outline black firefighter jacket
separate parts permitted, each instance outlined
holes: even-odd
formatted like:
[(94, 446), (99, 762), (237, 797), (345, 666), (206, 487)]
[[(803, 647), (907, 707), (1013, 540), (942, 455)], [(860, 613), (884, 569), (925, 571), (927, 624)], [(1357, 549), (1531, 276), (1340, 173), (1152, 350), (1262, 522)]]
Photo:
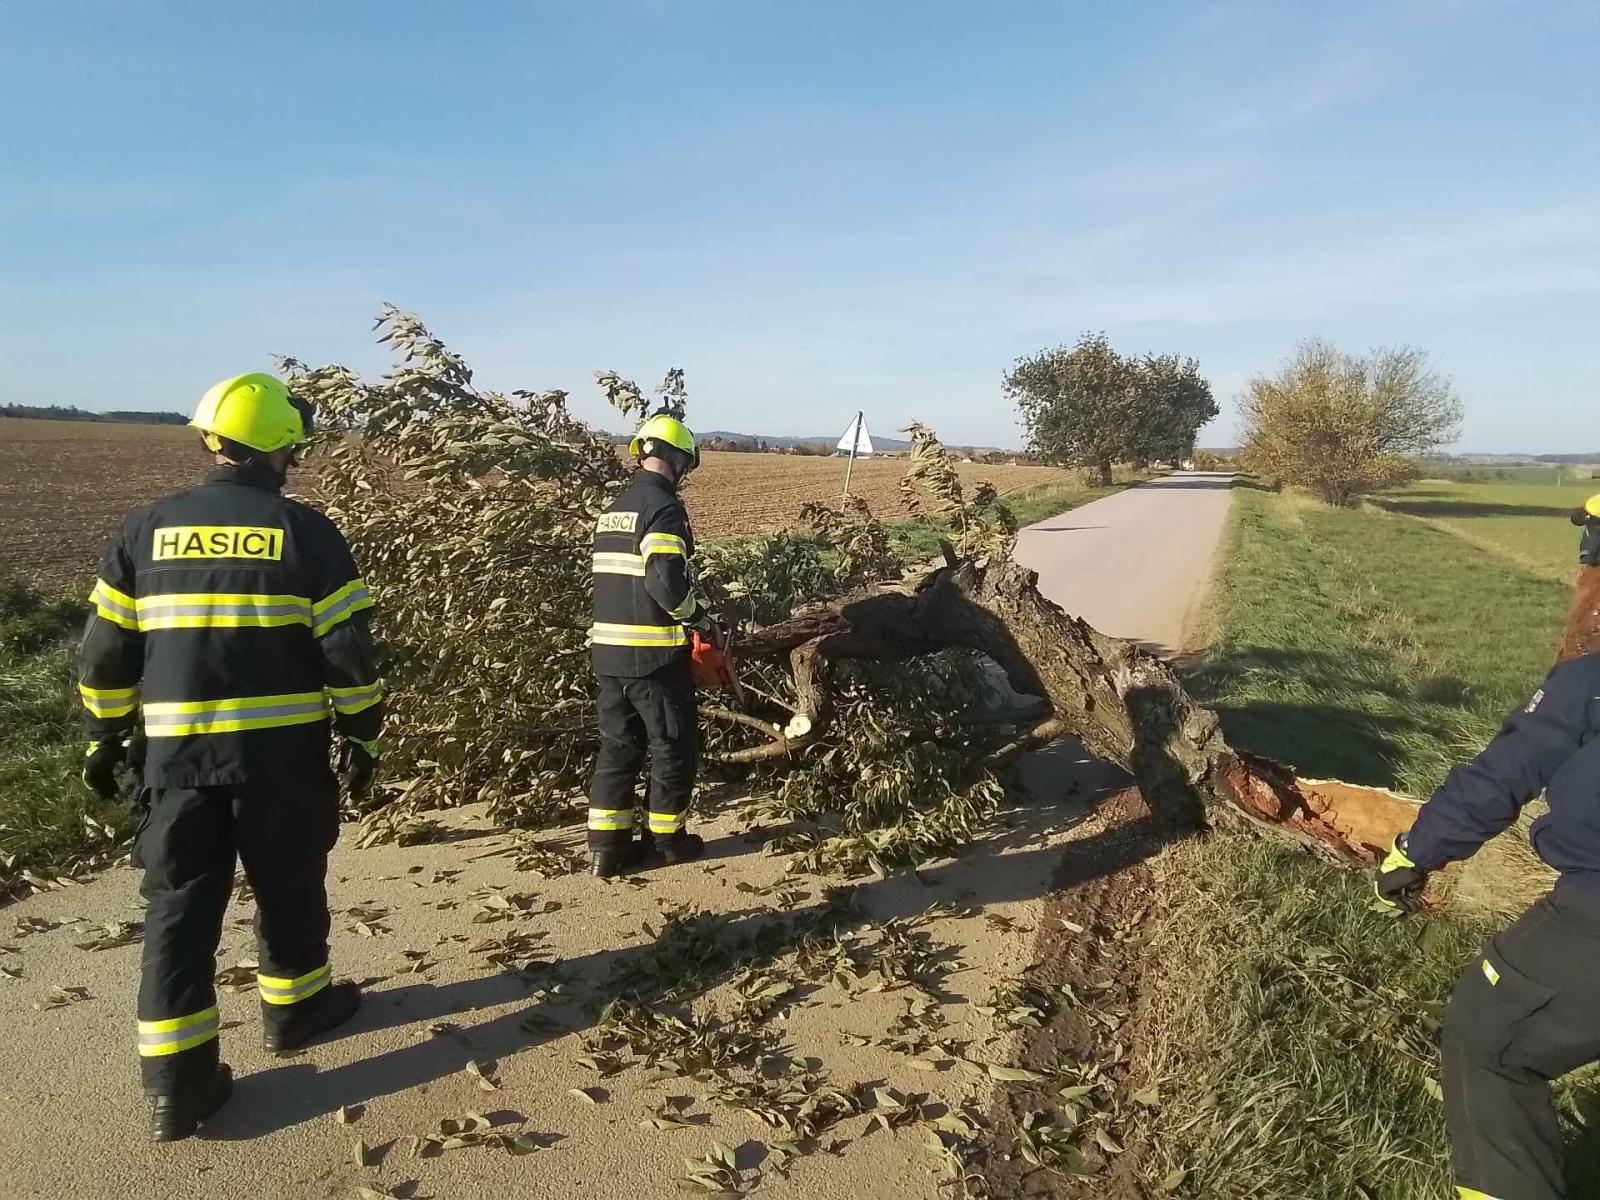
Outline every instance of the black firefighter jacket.
[(701, 614), (692, 586), (691, 563), (695, 545), (685, 510), (673, 484), (658, 473), (640, 470), (607, 511), (598, 518), (593, 543), (593, 623), (590, 630), (594, 670), (599, 675), (634, 677), (650, 674), (672, 663), (687, 663), (689, 638), (684, 625), (694, 623)]
[(1443, 785), (1423, 807), (1407, 837), (1406, 854), (1425, 871), (1470, 857), (1483, 843), (1511, 825), (1527, 802), (1544, 792), (1550, 811), (1533, 822), (1529, 837), (1540, 859), (1562, 874), (1563, 882), (1600, 890), (1600, 653), (1560, 662), (1526, 706), (1509, 716), (1495, 739), (1472, 762), (1453, 768)]
[(226, 467), (212, 472), (196, 487), (141, 508), (126, 519), (102, 560), (80, 656), (80, 689), (91, 740), (126, 736), (140, 723), (148, 740), (144, 779), (151, 788), (200, 787), (329, 773), (330, 718), (345, 737), (376, 747), (381, 725), (381, 689), (369, 626), (372, 601), (340, 531), (322, 513), (280, 494), (273, 477), (253, 467)]

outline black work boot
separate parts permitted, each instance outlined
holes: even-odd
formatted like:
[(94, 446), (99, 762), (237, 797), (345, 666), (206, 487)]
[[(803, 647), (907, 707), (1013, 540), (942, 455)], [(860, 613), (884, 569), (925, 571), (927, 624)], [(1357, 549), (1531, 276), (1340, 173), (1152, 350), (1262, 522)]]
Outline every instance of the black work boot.
[(616, 846), (595, 849), (591, 851), (590, 873), (595, 877), (605, 879), (625, 875), (640, 869), (645, 863), (640, 844), (630, 841)]
[(348, 1021), (361, 1007), (361, 994), (359, 986), (350, 980), (332, 984), (312, 997), (293, 1006), (292, 1014), (285, 1021), (265, 1023), (263, 1031), (263, 1048), (270, 1053), (281, 1053), (301, 1048), (321, 1035)]
[(203, 1123), (226, 1103), (232, 1092), (232, 1074), (228, 1064), (218, 1064), (212, 1075), (205, 1079), (186, 1085), (171, 1093), (151, 1097), (151, 1138), (154, 1143), (173, 1142), (191, 1137)]
[(668, 865), (673, 865), (692, 862), (703, 857), (705, 850), (705, 842), (699, 835), (683, 832), (679, 832), (656, 842), (656, 851), (662, 861)]

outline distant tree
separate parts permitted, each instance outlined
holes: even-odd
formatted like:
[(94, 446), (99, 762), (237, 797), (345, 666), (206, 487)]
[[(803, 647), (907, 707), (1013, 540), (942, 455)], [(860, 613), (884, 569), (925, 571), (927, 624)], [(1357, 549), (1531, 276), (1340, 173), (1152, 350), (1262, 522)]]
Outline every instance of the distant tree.
[(1182, 459), (1192, 451), (1199, 428), (1219, 412), (1195, 360), (1168, 355), (1126, 359), (1113, 349), (1104, 333), (1085, 333), (1073, 347), (1061, 346), (1018, 360), (1004, 379), (1005, 390), (1018, 404), (1028, 434), (1030, 449), (1048, 461), (1090, 469), (1099, 485), (1110, 484), (1112, 464), (1123, 459), (1143, 463), (1159, 459)]
[(1197, 360), (1173, 355), (1147, 355), (1135, 366), (1138, 385), (1138, 417), (1130, 434), (1129, 457), (1142, 465), (1155, 461), (1181, 461), (1193, 455), (1199, 430), (1220, 413), (1208, 382), (1200, 375)]
[(1364, 357), (1348, 354), (1319, 339), (1301, 343), (1292, 359), (1275, 375), (1252, 379), (1241, 404), (1245, 441), (1240, 460), (1246, 468), (1273, 481), (1303, 487), (1330, 504), (1349, 505), (1362, 496), (1415, 477), (1413, 457), (1453, 441), (1460, 433), (1461, 407), (1447, 380), (1429, 370), (1426, 353), (1414, 347), (1381, 348)]

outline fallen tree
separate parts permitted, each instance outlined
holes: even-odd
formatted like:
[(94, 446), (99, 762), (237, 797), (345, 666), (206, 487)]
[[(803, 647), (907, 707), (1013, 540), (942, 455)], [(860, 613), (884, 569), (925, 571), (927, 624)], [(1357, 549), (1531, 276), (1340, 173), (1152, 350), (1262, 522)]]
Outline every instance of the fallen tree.
[(1416, 810), (1408, 799), (1377, 789), (1298, 780), (1287, 767), (1228, 747), (1215, 713), (1191, 700), (1171, 665), (1128, 641), (1105, 636), (1041, 596), (1034, 573), (1007, 559), (960, 557), (948, 549), (945, 564), (910, 581), (871, 586), (843, 598), (803, 606), (787, 619), (744, 636), (738, 646), (744, 659), (786, 656), (800, 705), (785, 729), (772, 725), (765, 744), (724, 753), (721, 760), (738, 763), (792, 759), (829, 730), (832, 720), (831, 671), (841, 661), (901, 662), (954, 649), (977, 651), (995, 664), (1018, 695), (1043, 701), (1043, 712), (985, 761), (996, 766), (1064, 736), (1075, 736), (1090, 752), (1131, 772), (1151, 813), (1177, 827), (1217, 826), (1285, 835), (1330, 858), (1352, 864), (1370, 864), (1397, 832), (1409, 827)]
[[(748, 774), (776, 813), (793, 818), (829, 817), (853, 864), (914, 863), (975, 836), (1003, 792), (997, 774), (1019, 754), (1068, 735), (1132, 773), (1151, 812), (1175, 828), (1219, 827), (1273, 833), (1346, 864), (1366, 864), (1412, 816), (1410, 802), (1385, 792), (1298, 781), (1286, 767), (1229, 748), (1215, 714), (1192, 700), (1169, 665), (1132, 644), (1104, 636), (1050, 603), (1009, 555), (1016, 522), (990, 487), (967, 491), (933, 431), (914, 424), (905, 505), (946, 538), (943, 566), (884, 583), (899, 568), (884, 527), (858, 503), (838, 510), (811, 504), (802, 515), (814, 531), (704, 549), (701, 582), (722, 618), (743, 627), (738, 652), (751, 669), (748, 709), (708, 702), (708, 757)], [(390, 776), (378, 837), (416, 837), (399, 823), (429, 809), (486, 800), (493, 820), (528, 826), (568, 823), (581, 808), (592, 735), (592, 698), (585, 642), (592, 523), (628, 474), (610, 438), (569, 415), (564, 393), (480, 391), (468, 366), (413, 317), (391, 308), (379, 315), (381, 337), (403, 360), (375, 383), (343, 367), (287, 363), (293, 386), (316, 399), (335, 470), (324, 473), (327, 498), (378, 593), (391, 699)], [(670, 370), (655, 402), (610, 371), (596, 377), (611, 404), (634, 420), (658, 403), (684, 413), (683, 373)], [(997, 669), (1008, 685), (1009, 701), (984, 680)]]

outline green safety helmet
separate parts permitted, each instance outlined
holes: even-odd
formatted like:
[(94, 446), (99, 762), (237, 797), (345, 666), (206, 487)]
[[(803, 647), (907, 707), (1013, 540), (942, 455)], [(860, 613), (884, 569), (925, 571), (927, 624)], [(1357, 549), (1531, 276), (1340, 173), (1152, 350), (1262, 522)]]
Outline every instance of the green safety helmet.
[(661, 441), (688, 455), (691, 460), (691, 470), (700, 464), (700, 456), (693, 433), (680, 421), (665, 413), (657, 413), (649, 418), (639, 427), (630, 443), (629, 450), (630, 456), (638, 458), (644, 444), (651, 441)]
[(214, 452), (221, 448), (221, 438), (264, 453), (302, 444), (310, 438), (313, 425), (310, 404), (291, 395), (281, 379), (262, 373), (250, 373), (229, 378), (211, 387), (200, 400), (190, 425), (202, 431), (206, 446)]

